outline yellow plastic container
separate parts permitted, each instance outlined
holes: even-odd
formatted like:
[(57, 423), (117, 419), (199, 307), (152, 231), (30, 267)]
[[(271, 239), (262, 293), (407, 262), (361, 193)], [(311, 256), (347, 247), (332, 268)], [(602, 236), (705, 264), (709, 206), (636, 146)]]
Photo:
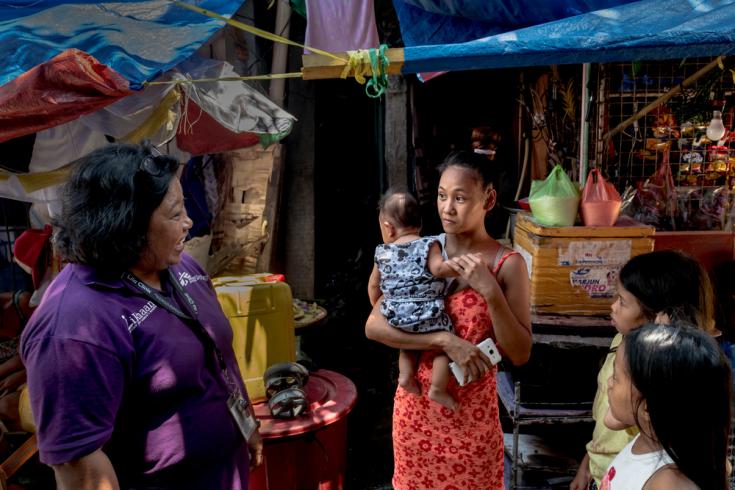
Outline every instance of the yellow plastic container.
[(262, 273), (252, 275), (220, 277), (213, 279), (218, 299), (233, 329), (233, 349), (250, 398), (255, 402), (265, 400), (265, 390), (262, 377), (267, 368), (275, 363), (295, 361), (296, 353), (291, 288), (284, 282), (265, 282), (270, 275)]

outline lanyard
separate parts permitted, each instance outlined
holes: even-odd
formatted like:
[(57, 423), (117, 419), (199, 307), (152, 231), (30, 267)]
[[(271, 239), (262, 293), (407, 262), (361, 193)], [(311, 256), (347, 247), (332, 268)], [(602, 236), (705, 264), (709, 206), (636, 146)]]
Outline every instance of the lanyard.
[(179, 294), (185, 298), (186, 302), (185, 306), (186, 312), (170, 301), (156, 289), (152, 288), (133, 274), (127, 271), (122, 274), (122, 278), (155, 303), (181, 319), (185, 325), (187, 325), (206, 347), (212, 350), (215, 354), (218, 364), (228, 388), (232, 394), (239, 393), (240, 390), (230, 377), (224, 358), (223, 354), (202, 324), (198, 319), (198, 308), (194, 300), (183, 288), (168, 269), (168, 277), (174, 288)]

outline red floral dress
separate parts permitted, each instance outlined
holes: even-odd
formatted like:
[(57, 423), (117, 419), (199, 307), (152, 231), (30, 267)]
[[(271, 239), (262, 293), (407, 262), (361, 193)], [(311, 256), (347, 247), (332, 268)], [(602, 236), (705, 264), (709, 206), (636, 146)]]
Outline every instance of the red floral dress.
[[(503, 489), (504, 450), (503, 437), (499, 416), (495, 368), (478, 381), (460, 388), (452, 377), (448, 390), (459, 403), (459, 410), (454, 412), (428, 399), (427, 394), (430, 385), (433, 353), (425, 351), (420, 358), (417, 376), (422, 388), (422, 396), (413, 395), (399, 387), (394, 397), (393, 426), (394, 465), (393, 485), (396, 490), (417, 490), (421, 489), (454, 490), (484, 489), (491, 490)], [(484, 297), (469, 288), (457, 292), (446, 298), (445, 307), (452, 321), (457, 335), (473, 343), (478, 343), (489, 336), (494, 338), (492, 323)], [(493, 273), (497, 274), (504, 261), (515, 252), (508, 252), (499, 261)]]

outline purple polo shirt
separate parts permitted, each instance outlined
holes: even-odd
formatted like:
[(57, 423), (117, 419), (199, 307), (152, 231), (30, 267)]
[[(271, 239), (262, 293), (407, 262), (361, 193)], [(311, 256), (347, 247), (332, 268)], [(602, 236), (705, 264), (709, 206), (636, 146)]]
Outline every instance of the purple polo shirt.
[[(215, 362), (215, 357), (179, 318), (153, 302), (121, 279), (101, 277), (93, 268), (78, 264), (67, 265), (50, 286), (22, 335), (21, 354), (27, 370), (32, 410), (36, 424), (41, 462), (58, 464), (74, 460), (102, 448), (111, 460), (123, 488), (147, 489), (244, 490), (248, 485), (248, 458), (247, 445), (233, 421), (226, 404), (229, 393)], [(190, 256), (184, 255), (181, 262), (170, 268), (177, 280), (197, 303), (200, 320), (223, 353), (230, 372), (245, 392), (231, 345), (233, 332), (217, 300), (209, 278)], [(164, 295), (181, 306), (185, 300), (173, 294), (173, 285), (164, 283)]]

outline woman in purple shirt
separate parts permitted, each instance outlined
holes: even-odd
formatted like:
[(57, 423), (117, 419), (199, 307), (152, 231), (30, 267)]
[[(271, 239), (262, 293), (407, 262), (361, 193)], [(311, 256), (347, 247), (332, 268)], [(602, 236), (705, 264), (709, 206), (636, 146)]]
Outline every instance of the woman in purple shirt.
[(262, 461), (262, 444), (232, 348), (232, 330), (220, 307), (208, 275), (183, 251), (185, 238), (192, 224), (186, 213), (175, 158), (154, 154), (148, 146), (114, 144), (92, 153), (77, 164), (67, 184), (55, 230), (55, 243), (62, 259), (69, 263), (52, 283), (23, 334), (21, 344), (42, 461), (54, 467), (58, 489), (141, 489), (242, 490), (248, 487), (248, 470)]

